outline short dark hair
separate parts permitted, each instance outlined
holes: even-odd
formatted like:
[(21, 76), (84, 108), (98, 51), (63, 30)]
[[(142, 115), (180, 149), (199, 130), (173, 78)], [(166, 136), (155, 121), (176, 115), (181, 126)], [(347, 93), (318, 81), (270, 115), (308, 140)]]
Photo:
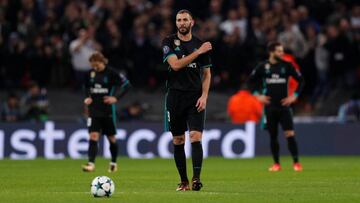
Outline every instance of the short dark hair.
[(192, 19), (193, 17), (192, 13), (188, 10), (186, 9), (181, 9), (183, 10), (179, 10), (177, 13), (177, 15), (180, 14), (186, 13), (190, 15)]
[(279, 42), (277, 41), (272, 42), (268, 43), (267, 48), (268, 53), (275, 51), (276, 47), (281, 46), (283, 45)]

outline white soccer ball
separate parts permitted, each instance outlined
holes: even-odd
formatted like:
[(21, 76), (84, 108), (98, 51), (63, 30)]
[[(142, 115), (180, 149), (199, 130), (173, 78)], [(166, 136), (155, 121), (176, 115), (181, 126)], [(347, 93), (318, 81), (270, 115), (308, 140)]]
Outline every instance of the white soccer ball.
[(96, 176), (98, 177), (94, 178), (91, 184), (91, 194), (95, 197), (109, 197), (114, 193), (115, 189), (115, 185), (114, 183), (109, 177), (105, 176)]

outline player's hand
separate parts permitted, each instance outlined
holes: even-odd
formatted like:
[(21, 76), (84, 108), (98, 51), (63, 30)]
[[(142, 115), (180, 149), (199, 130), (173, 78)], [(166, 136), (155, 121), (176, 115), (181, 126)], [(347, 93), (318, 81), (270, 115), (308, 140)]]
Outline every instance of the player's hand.
[(293, 95), (292, 95), (290, 96), (289, 96), (281, 100), (281, 104), (284, 106), (289, 106), (297, 100), (297, 96)]
[(90, 105), (92, 102), (93, 101), (92, 98), (88, 97), (84, 99), (84, 104), (86, 105)]
[(117, 102), (117, 98), (113, 96), (104, 96), (103, 98), (103, 102), (106, 104), (113, 104)]
[(212, 50), (212, 46), (210, 42), (207, 42), (203, 43), (197, 51), (198, 51), (199, 55), (203, 54), (211, 50)]
[(204, 110), (205, 110), (207, 101), (207, 98), (205, 96), (201, 96), (197, 101), (196, 106), (198, 112), (200, 112)]
[(262, 103), (266, 105), (270, 104), (271, 97), (264, 95), (256, 95), (257, 99)]

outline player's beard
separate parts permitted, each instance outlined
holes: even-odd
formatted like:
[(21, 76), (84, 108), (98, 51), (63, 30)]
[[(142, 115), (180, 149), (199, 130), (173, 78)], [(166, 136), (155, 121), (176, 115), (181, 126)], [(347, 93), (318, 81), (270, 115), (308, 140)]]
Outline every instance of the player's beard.
[(177, 28), (179, 33), (182, 35), (186, 35), (190, 32), (191, 26), (190, 25), (188, 26), (183, 26), (179, 28)]
[(275, 55), (274, 58), (277, 62), (278, 62), (282, 61), (282, 57), (280, 56)]

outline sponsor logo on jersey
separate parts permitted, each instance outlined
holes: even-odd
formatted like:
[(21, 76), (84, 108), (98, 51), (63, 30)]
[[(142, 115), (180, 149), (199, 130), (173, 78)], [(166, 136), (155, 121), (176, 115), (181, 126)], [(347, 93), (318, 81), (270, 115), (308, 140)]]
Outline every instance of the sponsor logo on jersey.
[(268, 70), (270, 69), (270, 64), (268, 63), (265, 64), (265, 69)]
[(280, 71), (282, 73), (280, 74), (285, 74), (286, 72), (285, 68), (283, 66)]
[(286, 83), (286, 79), (285, 78), (281, 78), (280, 75), (276, 74), (272, 74), (271, 77), (272, 78), (266, 78), (266, 83), (269, 84), (282, 84)]
[[(185, 67), (193, 68), (197, 68), (197, 64), (195, 63), (191, 63), (189, 64)], [(186, 57), (184, 56), (186, 55), (182, 55), (182, 58)]]
[(284, 78), (267, 78), (266, 81), (267, 84), (282, 84), (286, 83), (286, 79)]
[(96, 83), (94, 86), (95, 87), (90, 88), (90, 92), (93, 94), (108, 94), (109, 92), (108, 88), (103, 88), (101, 84)]
[(266, 74), (270, 74), (270, 65), (271, 64), (267, 63), (265, 65), (265, 72)]
[(194, 68), (198, 67), (197, 66), (197, 64), (195, 63), (191, 63), (187, 65), (187, 67)]

